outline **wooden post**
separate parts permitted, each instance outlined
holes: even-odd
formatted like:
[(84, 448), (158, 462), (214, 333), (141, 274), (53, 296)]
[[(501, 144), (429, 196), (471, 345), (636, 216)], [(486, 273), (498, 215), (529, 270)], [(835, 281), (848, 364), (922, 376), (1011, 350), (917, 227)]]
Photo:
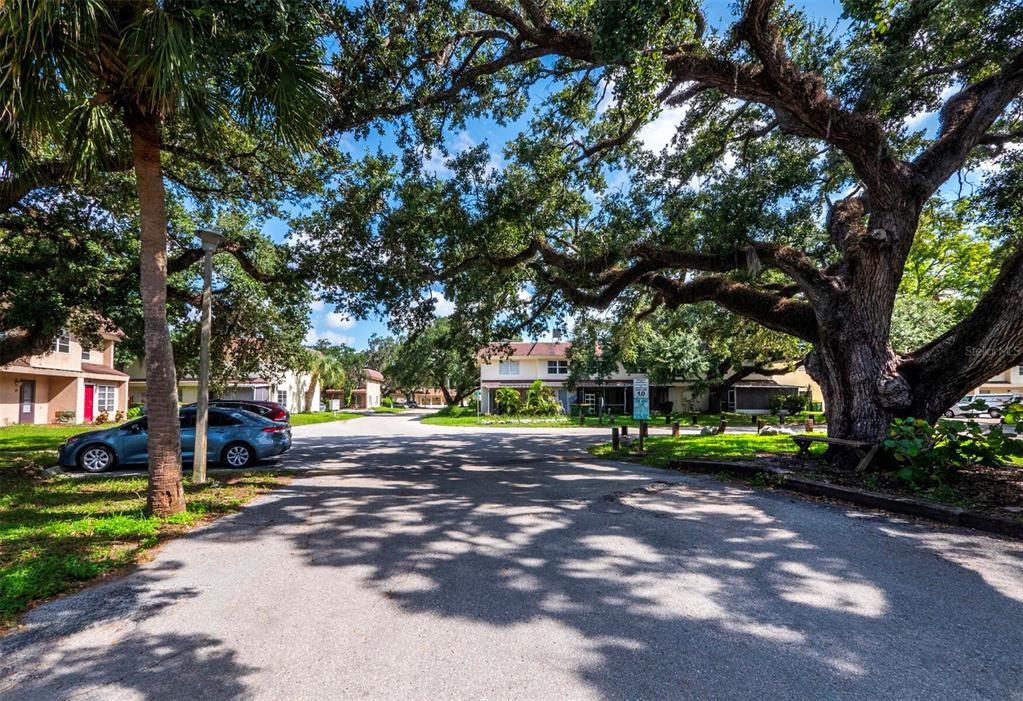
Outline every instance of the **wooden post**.
[(620, 450), (621, 444), (619, 432), (619, 428), (616, 426), (612, 428), (611, 432), (612, 440), (612, 446), (614, 451), (616, 452)]
[(640, 421), (639, 431), (640, 439), (644, 439), (648, 437), (648, 429), (649, 425), (647, 421), (643, 420), (645, 421)]
[(680, 426), (679, 422), (673, 422), (672, 425), (672, 437), (677, 439), (680, 435)]
[(698, 425), (698, 422), (699, 416), (697, 413), (693, 413), (691, 417), (691, 424), (694, 426)]
[(623, 424), (621, 428), (621, 435), (624, 436), (628, 436), (628, 431), (629, 427), (627, 424)]
[(579, 415), (579, 422), (580, 426), (584, 426), (585, 424), (585, 413), (584, 409), (580, 406)]
[(761, 434), (760, 433), (764, 427), (766, 422), (761, 418), (757, 418), (757, 434)]
[(642, 422), (641, 425), (638, 438), (638, 451), (641, 455), (645, 452), (644, 445), (644, 432), (642, 428)]
[(807, 416), (805, 422), (805, 433), (812, 433), (814, 429), (814, 421), (812, 416)]
[(666, 426), (671, 425), (671, 413), (666, 413), (664, 419), (665, 417), (665, 424)]
[(721, 419), (717, 430), (717, 434), (721, 434), (725, 433), (727, 426), (727, 422), (725, 419)]

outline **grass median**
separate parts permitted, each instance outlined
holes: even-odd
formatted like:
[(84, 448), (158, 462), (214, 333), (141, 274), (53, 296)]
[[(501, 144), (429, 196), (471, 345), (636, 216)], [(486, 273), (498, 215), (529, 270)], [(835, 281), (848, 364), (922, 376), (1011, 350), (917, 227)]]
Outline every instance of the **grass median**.
[(360, 418), (363, 414), (344, 412), (322, 411), (318, 412), (292, 413), (290, 419), (292, 426), (299, 426), (338, 421), (342, 421)]
[(80, 587), (90, 580), (145, 560), (150, 549), (202, 522), (237, 510), (254, 497), (283, 483), (284, 477), (264, 472), (228, 473), (205, 485), (192, 485), (186, 476), (185, 484), (187, 511), (164, 520), (145, 516), (146, 477), (43, 477), (41, 470), (56, 463), (56, 448), (68, 435), (96, 428), (92, 426), (17, 426), (0, 428), (0, 632), (14, 625), (17, 616), (39, 601)]
[[(671, 461), (689, 458), (754, 458), (762, 455), (795, 453), (799, 450), (791, 435), (764, 436), (751, 433), (726, 433), (712, 436), (686, 435), (675, 438), (668, 436), (651, 436), (644, 441), (645, 453), (639, 454), (633, 450), (639, 445), (635, 441), (629, 446), (617, 451), (613, 450), (611, 443), (599, 444), (588, 449), (591, 454), (598, 457), (631, 461), (658, 467), (666, 467)], [(818, 444), (810, 448), (814, 454), (822, 453), (826, 446)]]

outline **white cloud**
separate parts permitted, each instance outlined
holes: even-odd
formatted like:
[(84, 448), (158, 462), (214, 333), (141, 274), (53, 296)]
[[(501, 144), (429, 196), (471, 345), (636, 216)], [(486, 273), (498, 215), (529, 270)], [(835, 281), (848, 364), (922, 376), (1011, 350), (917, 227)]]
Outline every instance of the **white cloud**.
[[(905, 118), (904, 123), (910, 131), (916, 131), (926, 127), (929, 131), (932, 127), (936, 130), (937, 126), (937, 119), (933, 120), (930, 124), (924, 124), (937, 115), (937, 112), (921, 111)], [(959, 92), (963, 86), (958, 84), (954, 84), (947, 87), (940, 93), (939, 98), (942, 107), (948, 99)]]
[(314, 313), (318, 313), (324, 311), (326, 304), (322, 300), (316, 299), (311, 304), (311, 309)]
[(336, 312), (328, 312), (324, 317), (324, 320), (327, 326), (337, 329), (351, 329), (355, 324), (355, 320), (346, 315)]
[(454, 312), (455, 308), (454, 303), (446, 299), (442, 293), (436, 292), (431, 292), (430, 297), (435, 300), (434, 313), (436, 317), (444, 317), (449, 316)]
[(688, 110), (687, 106), (664, 109), (655, 119), (642, 127), (637, 134), (638, 139), (646, 149), (655, 152), (659, 152), (671, 142), (677, 131), (678, 127)]
[[(448, 178), (454, 173), (448, 166), (446, 161), (455, 157), (465, 151), (478, 145), (468, 133), (464, 130), (454, 135), (455, 136), (446, 143), (447, 157), (438, 149), (432, 149), (424, 157), (424, 170), (440, 178)], [(488, 171), (501, 170), (505, 164), (501, 155), (488, 148), (489, 159), (486, 167)]]
[(517, 296), (520, 301), (524, 302), (528, 302), (532, 300), (533, 296), (525, 287), (520, 287), (517, 292)]
[(324, 340), (335, 345), (342, 345), (355, 346), (356, 340), (354, 337), (333, 331), (327, 331), (319, 332), (311, 327), (307, 332), (304, 342), (305, 345), (314, 345), (320, 340)]

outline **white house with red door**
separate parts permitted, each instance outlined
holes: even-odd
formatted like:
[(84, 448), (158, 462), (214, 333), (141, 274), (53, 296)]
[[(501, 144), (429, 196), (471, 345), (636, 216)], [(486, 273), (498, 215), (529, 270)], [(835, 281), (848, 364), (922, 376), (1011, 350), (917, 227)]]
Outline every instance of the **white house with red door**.
[(74, 335), (66, 333), (55, 339), (48, 353), (21, 358), (0, 368), (0, 426), (18, 423), (45, 424), (61, 421), (73, 423), (92, 422), (104, 413), (112, 421), (128, 407), (128, 375), (114, 368), (114, 352), (116, 344), (123, 336), (119, 331), (100, 333), (100, 343), (90, 348)]

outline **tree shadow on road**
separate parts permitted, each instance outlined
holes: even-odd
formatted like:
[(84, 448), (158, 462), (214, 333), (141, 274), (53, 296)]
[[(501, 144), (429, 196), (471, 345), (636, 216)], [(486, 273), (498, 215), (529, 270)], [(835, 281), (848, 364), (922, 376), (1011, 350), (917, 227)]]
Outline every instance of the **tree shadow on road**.
[[(200, 595), (195, 588), (166, 587), (181, 564), (172, 560), (154, 564), (28, 612), (20, 629), (0, 639), (0, 699), (109, 698), (114, 692), (141, 699), (194, 698), (230, 699), (248, 696), (242, 679), (250, 670), (235, 662), (235, 653), (210, 636), (175, 634), (144, 636), (134, 631), (135, 625), (156, 616), (169, 607)], [(93, 644), (92, 633), (101, 632), (100, 638), (117, 640), (113, 645)], [(50, 644), (61, 641), (60, 649)]]
[[(327, 484), (297, 481), (274, 498), (217, 529), (216, 538), (247, 538), (247, 521), (282, 530), (313, 565), (341, 573), (348, 569), (402, 611), (484, 624), (505, 631), (508, 656), (531, 650), (552, 675), (573, 675), (604, 697), (801, 695), (806, 696), (921, 697), (956, 691), (982, 696), (1005, 696), (1020, 690), (1023, 672), (1017, 662), (991, 664), (991, 650), (1017, 651), (1023, 643), (1023, 614), (1018, 597), (1006, 596), (1006, 586), (1023, 586), (1023, 551), (1013, 545), (998, 546), (1000, 587), (990, 586), (987, 540), (955, 540), (956, 555), (932, 540), (911, 538), (929, 530), (897, 520), (730, 486), (708, 478), (684, 477), (645, 468), (562, 458), (581, 440), (572, 436), (488, 435), (483, 439), (447, 434), (428, 437), (326, 438), (306, 446), (310, 456), (337, 451), (325, 466), (343, 471), (344, 479)], [(522, 624), (538, 621), (554, 623), (579, 653), (567, 656), (525, 633)], [(963, 637), (995, 647), (964, 644)]]

